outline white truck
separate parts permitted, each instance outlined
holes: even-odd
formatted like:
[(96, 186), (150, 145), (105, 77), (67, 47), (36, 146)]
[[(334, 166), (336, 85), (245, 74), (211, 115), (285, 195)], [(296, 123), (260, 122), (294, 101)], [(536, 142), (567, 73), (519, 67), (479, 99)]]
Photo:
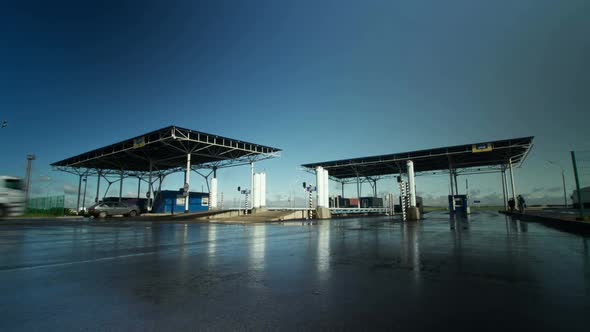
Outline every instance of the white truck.
[(18, 216), (23, 215), (25, 211), (25, 195), (21, 179), (16, 177), (4, 176), (0, 176), (0, 218)]

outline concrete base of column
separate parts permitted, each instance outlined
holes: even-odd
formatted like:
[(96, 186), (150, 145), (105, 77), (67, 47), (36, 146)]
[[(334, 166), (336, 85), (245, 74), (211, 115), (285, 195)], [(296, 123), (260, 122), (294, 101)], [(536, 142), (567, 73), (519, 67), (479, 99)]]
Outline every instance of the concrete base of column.
[(318, 207), (316, 210), (317, 219), (331, 219), (331, 213), (329, 208), (323, 207)]
[(420, 212), (419, 208), (415, 207), (409, 207), (408, 212), (408, 220), (412, 221), (416, 221), (420, 220)]
[(252, 214), (260, 213), (262, 212), (266, 212), (269, 210), (265, 207), (260, 207), (258, 208), (253, 208), (252, 210)]

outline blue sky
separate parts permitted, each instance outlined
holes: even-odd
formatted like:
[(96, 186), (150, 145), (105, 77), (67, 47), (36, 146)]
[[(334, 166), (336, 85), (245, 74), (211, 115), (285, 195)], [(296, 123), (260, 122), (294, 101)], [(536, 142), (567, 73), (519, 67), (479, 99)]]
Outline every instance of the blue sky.
[[(531, 135), (536, 136), (535, 148), (517, 177), (518, 191), (541, 200), (559, 200), (561, 181), (559, 168), (547, 165), (546, 160), (558, 161), (565, 168), (569, 191), (574, 187), (568, 151), (589, 149), (590, 69), (590, 2), (582, 0), (462, 1), (103, 1), (99, 2), (31, 1), (0, 5), (2, 44), (0, 55), (0, 118), (10, 125), (0, 130), (1, 159), (0, 174), (24, 175), (26, 153), (35, 153), (34, 180), (37, 193), (64, 190), (69, 194), (78, 183), (75, 177), (50, 171), (49, 163), (171, 124), (281, 148), (283, 157), (256, 165), (268, 173), (268, 197), (285, 199), (291, 187), (301, 196), (300, 182), (314, 179), (297, 168), (303, 163), (396, 152)], [(230, 201), (237, 185), (249, 183), (249, 167), (219, 171), (220, 187)], [(469, 177), (471, 189), (491, 201), (499, 192), (499, 175)], [(433, 201), (448, 193), (447, 177), (419, 178), (418, 190)], [(181, 176), (168, 178), (163, 186), (175, 190), (182, 182)], [(129, 181), (124, 192), (136, 192), (136, 181)], [(379, 190), (393, 191), (394, 183), (384, 182)]]

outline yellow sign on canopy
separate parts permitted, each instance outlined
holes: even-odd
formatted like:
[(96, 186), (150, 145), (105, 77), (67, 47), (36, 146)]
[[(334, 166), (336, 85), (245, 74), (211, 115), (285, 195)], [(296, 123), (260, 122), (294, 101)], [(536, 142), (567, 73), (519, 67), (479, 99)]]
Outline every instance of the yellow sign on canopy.
[(472, 147), (472, 152), (474, 153), (489, 152), (493, 150), (492, 145), (491, 143), (482, 143), (480, 144), (473, 144)]

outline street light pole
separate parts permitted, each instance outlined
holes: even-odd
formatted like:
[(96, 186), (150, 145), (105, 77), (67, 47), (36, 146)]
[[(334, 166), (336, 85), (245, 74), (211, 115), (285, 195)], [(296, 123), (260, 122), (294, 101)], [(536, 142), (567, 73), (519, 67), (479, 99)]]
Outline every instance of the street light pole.
[(27, 157), (26, 177), (25, 180), (25, 201), (27, 202), (29, 198), (30, 188), (30, 179), (31, 175), (32, 161), (36, 159), (35, 155), (33, 154), (28, 154)]
[(562, 180), (564, 199), (564, 207), (566, 208), (568, 207), (567, 200), (566, 185), (564, 172), (564, 168), (558, 163), (554, 161), (548, 161), (548, 163), (559, 167), (561, 170)]

